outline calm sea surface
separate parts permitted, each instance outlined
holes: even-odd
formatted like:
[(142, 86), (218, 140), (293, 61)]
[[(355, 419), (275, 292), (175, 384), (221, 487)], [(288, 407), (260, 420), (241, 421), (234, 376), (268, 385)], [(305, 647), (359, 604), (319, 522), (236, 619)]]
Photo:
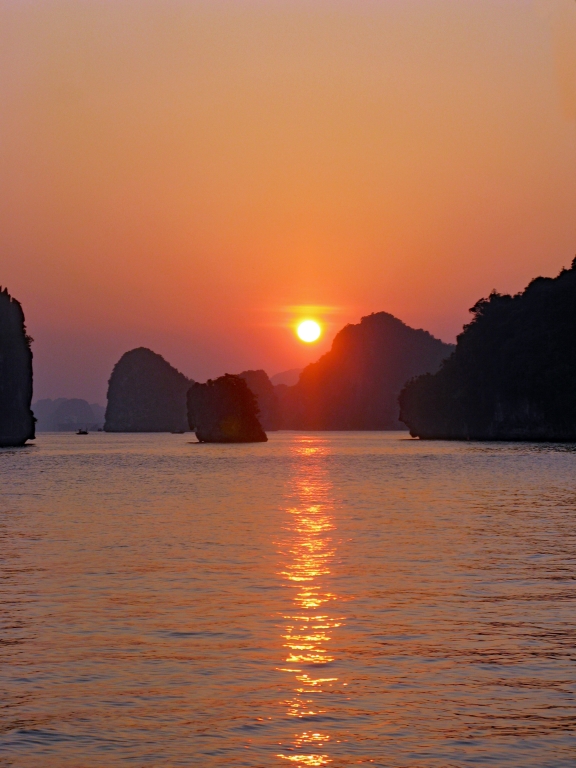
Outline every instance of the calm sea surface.
[(186, 766), (376, 766), (421, 768), (478, 765), (561, 768), (576, 764), (576, 446), (426, 442), (408, 440), (405, 433), (275, 433), (267, 444), (218, 446), (192, 444), (190, 435), (40, 435), (34, 447), (0, 451), (0, 765), (17, 767)]

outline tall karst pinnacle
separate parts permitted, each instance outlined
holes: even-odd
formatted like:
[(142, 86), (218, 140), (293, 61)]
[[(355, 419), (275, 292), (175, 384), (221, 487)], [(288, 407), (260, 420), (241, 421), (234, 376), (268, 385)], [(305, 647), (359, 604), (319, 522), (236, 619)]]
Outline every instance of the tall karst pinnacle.
[(0, 289), (0, 447), (12, 447), (21, 446), (35, 437), (35, 420), (31, 408), (33, 378), (31, 340), (26, 331), (24, 315), (21, 305), (16, 299), (12, 298), (6, 289)]

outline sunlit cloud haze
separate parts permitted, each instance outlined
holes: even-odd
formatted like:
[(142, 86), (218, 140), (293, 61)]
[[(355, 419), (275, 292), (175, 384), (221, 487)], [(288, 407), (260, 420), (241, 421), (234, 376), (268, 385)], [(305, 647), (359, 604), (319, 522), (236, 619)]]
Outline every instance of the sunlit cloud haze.
[[(35, 397), (77, 396), (103, 402), (111, 366), (129, 347), (147, 345), (196, 379), (258, 366), (272, 374), (316, 359), (342, 325), (373, 311), (385, 310), (448, 341), (461, 329), (472, 303), (492, 290), (517, 291), (535, 274), (553, 275), (576, 254), (576, 5), (572, 0), (427, 0), (242, 2), (150, 0), (39, 2), (0, 2), (0, 282), (24, 304), (35, 353)], [(326, 330), (317, 345), (299, 343), (293, 330), (300, 307), (316, 307)]]

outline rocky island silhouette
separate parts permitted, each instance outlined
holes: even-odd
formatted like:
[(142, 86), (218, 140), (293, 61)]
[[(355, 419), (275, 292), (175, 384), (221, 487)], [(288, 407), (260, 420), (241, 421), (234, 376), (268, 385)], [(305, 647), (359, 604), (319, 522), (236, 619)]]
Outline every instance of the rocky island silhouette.
[(195, 383), (189, 390), (187, 400), (189, 426), (195, 433), (200, 442), (235, 443), (266, 442), (267, 437), (258, 419), (258, 407), (256, 398), (243, 377), (226, 374), (214, 380), (209, 380), (204, 384)]
[(360, 323), (345, 326), (335, 337), (330, 351), (304, 369), (297, 384), (293, 386), (280, 385), (276, 387), (282, 415), (282, 427), (290, 429), (335, 430), (381, 430), (404, 429), (398, 418), (398, 395), (407, 380), (418, 374), (437, 371), (441, 363), (453, 350), (454, 346), (443, 342), (424, 330), (418, 330), (410, 327), (389, 313), (379, 312), (362, 318)]
[(470, 310), (474, 317), (458, 337), (456, 349), (437, 373), (420, 376), (407, 384), (400, 395), (401, 420), (408, 426), (413, 436), (428, 439), (531, 441), (576, 441), (576, 258), (569, 269), (563, 269), (556, 278), (536, 277), (523, 292), (510, 296), (495, 292), (477, 302)]
[(147, 348), (141, 347), (125, 353), (114, 367), (109, 381), (104, 431), (109, 432), (179, 432), (188, 430), (188, 422), (186, 408), (186, 393), (193, 382), (172, 366), (160, 355)]
[(33, 379), (31, 339), (26, 331), (24, 314), (20, 303), (9, 294), (8, 289), (0, 289), (0, 447), (14, 447), (23, 446), (27, 440), (35, 438), (35, 420), (31, 408)]

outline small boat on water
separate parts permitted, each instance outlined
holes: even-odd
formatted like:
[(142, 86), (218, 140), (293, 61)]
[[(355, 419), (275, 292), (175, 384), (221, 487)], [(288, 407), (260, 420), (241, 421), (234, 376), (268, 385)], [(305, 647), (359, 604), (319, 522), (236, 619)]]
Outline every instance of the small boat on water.
[(76, 433), (78, 435), (87, 435), (88, 433), (88, 431), (83, 429), (78, 429)]

